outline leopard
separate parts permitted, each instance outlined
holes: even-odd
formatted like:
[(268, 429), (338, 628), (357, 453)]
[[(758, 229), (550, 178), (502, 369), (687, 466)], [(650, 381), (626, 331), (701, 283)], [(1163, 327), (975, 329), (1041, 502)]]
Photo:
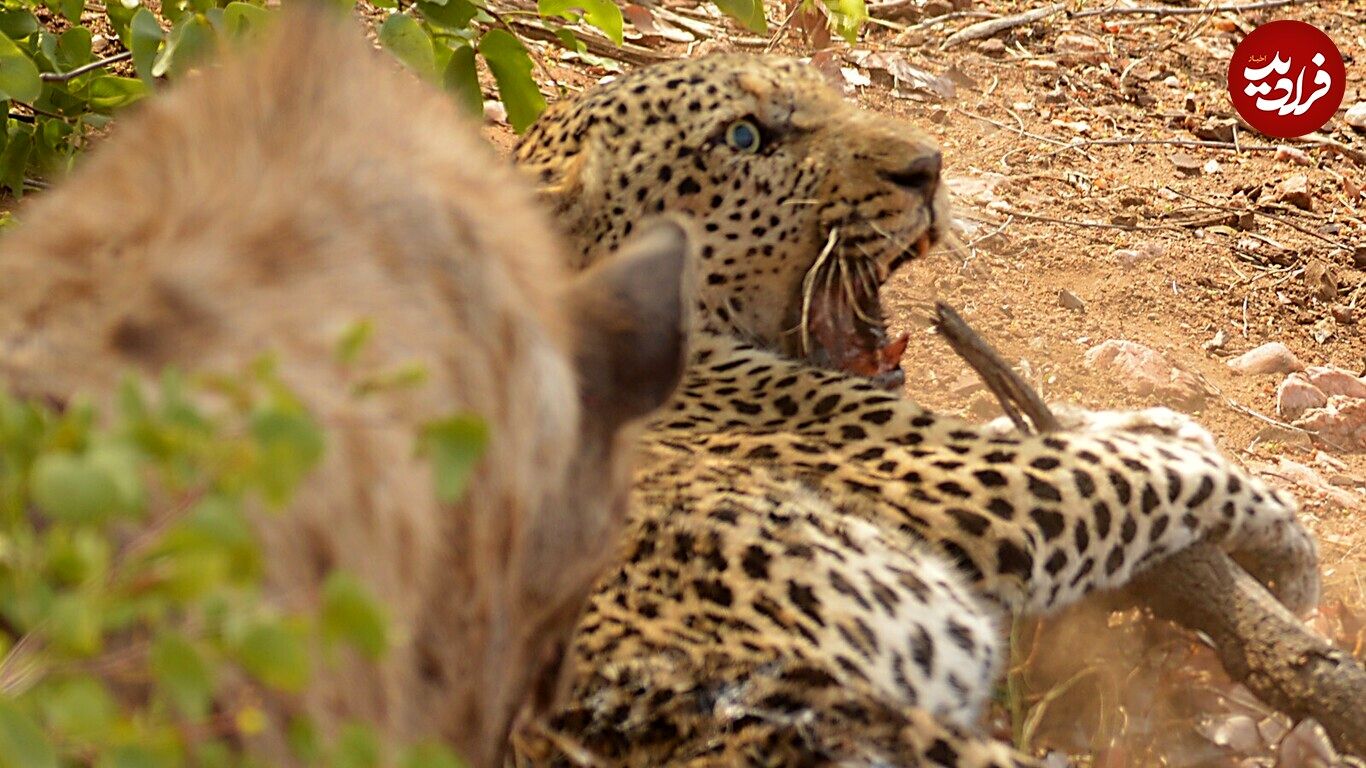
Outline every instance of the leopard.
[[(664, 219), (588, 271), (568, 271), (565, 246), (533, 192), (445, 95), (369, 48), (360, 27), (319, 4), (302, 4), (243, 45), (121, 116), (70, 175), (22, 205), (0, 245), (0, 383), (6, 394), (73, 410), (85, 401), (110, 414), (125, 375), (149, 390), (169, 370), (188, 382), (251, 370), (268, 355), (281, 382), (324, 431), (326, 452), (284, 510), (249, 509), (265, 572), (262, 589), (269, 609), (316, 614), (331, 574), (341, 570), (360, 582), (383, 608), (393, 645), (377, 660), (340, 646), (314, 658), (310, 683), (296, 694), (237, 679), (219, 679), (213, 708), (229, 715), (248, 704), (262, 713), (260, 727), (213, 729), (254, 765), (304, 765), (289, 731), (304, 717), (325, 745), (351, 724), (365, 724), (386, 749), (432, 740), (446, 743), (477, 768), (498, 766), (515, 712), (553, 670), (554, 645), (568, 637), (624, 521), (635, 427), (677, 384), (686, 354), (681, 287), (689, 238), (685, 224)], [(415, 451), (422, 430), (456, 416), (478, 418), (489, 436), (458, 500), (438, 495), (432, 459)], [(416, 368), (424, 377), (407, 385), (360, 393), (358, 380)], [(143, 705), (152, 691), (121, 671), (115, 688)], [(337, 345), (357, 328), (369, 331), (343, 362)], [(207, 416), (219, 413), (213, 393), (187, 387)], [(168, 525), (166, 514), (150, 509), (141, 535)], [(109, 652), (146, 655), (136, 644)]]
[(1296, 500), (1232, 463), (1193, 419), (1172, 411), (1072, 413), (1065, 430), (1033, 436), (930, 411), (900, 393), (905, 339), (888, 333), (879, 293), (892, 274), (954, 238), (940, 148), (916, 127), (846, 102), (813, 66), (782, 57), (720, 54), (644, 67), (551, 105), (513, 150), (573, 243), (571, 268), (582, 269), (613, 253), (648, 216), (672, 213), (692, 218), (699, 232), (687, 296), (690, 357), (682, 383), (642, 436), (627, 529), (615, 564), (600, 580), (569, 646), (552, 716), (519, 726), (513, 748), (515, 765), (1024, 766), (1038, 762), (981, 732), (981, 716), (1002, 669), (1003, 627), (1015, 616), (1048, 614), (1097, 592), (1114, 590), (1197, 541), (1222, 546), (1297, 612), (1315, 605), (1319, 588), (1316, 541), (1296, 517)]

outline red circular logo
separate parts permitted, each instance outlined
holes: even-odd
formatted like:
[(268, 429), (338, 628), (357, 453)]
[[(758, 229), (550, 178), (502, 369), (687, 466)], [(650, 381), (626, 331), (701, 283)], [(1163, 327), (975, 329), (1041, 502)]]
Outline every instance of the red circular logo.
[(1231, 59), (1228, 74), (1229, 92), (1238, 114), (1252, 127), (1272, 137), (1288, 138), (1306, 135), (1322, 128), (1336, 112), (1344, 97), (1346, 80), (1345, 66), (1339, 50), (1327, 35), (1309, 23), (1293, 20), (1278, 20), (1258, 27), (1237, 46)]

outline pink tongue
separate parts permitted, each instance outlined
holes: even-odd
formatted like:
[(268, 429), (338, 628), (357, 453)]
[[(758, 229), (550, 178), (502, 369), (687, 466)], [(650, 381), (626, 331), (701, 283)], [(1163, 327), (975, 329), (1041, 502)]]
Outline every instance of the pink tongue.
[(889, 341), (879, 330), (861, 328), (853, 310), (845, 301), (842, 291), (819, 291), (812, 299), (809, 311), (809, 330), (819, 345), (829, 356), (831, 364), (838, 369), (861, 376), (872, 377), (898, 370), (908, 341), (908, 335), (903, 334)]

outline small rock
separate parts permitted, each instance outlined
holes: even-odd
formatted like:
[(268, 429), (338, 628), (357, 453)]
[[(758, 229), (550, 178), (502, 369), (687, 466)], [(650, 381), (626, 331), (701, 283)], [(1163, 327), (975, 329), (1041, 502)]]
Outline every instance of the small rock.
[(1355, 324), (1357, 320), (1356, 311), (1354, 307), (1339, 304), (1331, 307), (1330, 311), (1335, 321), (1344, 325), (1350, 325)]
[(1004, 41), (998, 38), (989, 38), (979, 43), (977, 47), (980, 52), (988, 56), (996, 58), (1005, 57), (1007, 49)]
[(1304, 282), (1313, 295), (1324, 301), (1331, 301), (1339, 295), (1339, 286), (1337, 278), (1327, 264), (1323, 260), (1313, 259), (1306, 264), (1303, 275)]
[(1060, 290), (1058, 298), (1060, 306), (1073, 311), (1081, 312), (1085, 312), (1086, 306), (1082, 299), (1081, 299), (1071, 292), (1067, 290)]
[(1324, 407), (1311, 409), (1294, 422), (1295, 426), (1317, 433), (1317, 437), (1331, 448), (1335, 447), (1351, 451), (1366, 451), (1366, 399), (1332, 395)]
[(1366, 270), (1366, 246), (1358, 246), (1354, 249), (1353, 258), (1353, 266), (1357, 269), (1362, 270)]
[(1227, 748), (1244, 755), (1251, 754), (1262, 749), (1263, 745), (1256, 721), (1246, 715), (1234, 714), (1214, 718), (1196, 726), (1196, 730), (1216, 745)]
[(1205, 163), (1202, 170), (1207, 174), (1214, 174), (1218, 173), (1223, 169), (1216, 159), (1211, 159)]
[(1276, 395), (1276, 412), (1283, 418), (1291, 420), (1297, 419), (1310, 409), (1326, 406), (1329, 397), (1302, 373), (1291, 373), (1279, 386)]
[(1303, 370), (1304, 366), (1286, 346), (1279, 342), (1269, 342), (1228, 361), (1227, 365), (1237, 373), (1245, 375), (1280, 374)]
[(1062, 56), (1078, 61), (1096, 63), (1108, 57), (1108, 50), (1105, 44), (1099, 39), (1086, 35), (1074, 33), (1063, 33), (1055, 40), (1054, 51)]
[(1322, 727), (1314, 719), (1305, 718), (1280, 742), (1280, 755), (1277, 765), (1286, 768), (1307, 768), (1339, 764), (1338, 756)]
[(508, 120), (506, 108), (500, 100), (486, 100), (483, 106), (484, 114), (484, 118), (486, 122), (506, 125)]
[(1312, 384), (1321, 390), (1327, 395), (1339, 395), (1355, 398), (1366, 398), (1366, 381), (1343, 369), (1329, 366), (1314, 366), (1306, 369), (1304, 374)]
[(1277, 145), (1274, 157), (1276, 161), (1288, 161), (1298, 165), (1307, 165), (1311, 164), (1312, 160), (1308, 154), (1297, 148), (1287, 145)]
[(1346, 122), (1355, 130), (1361, 132), (1366, 133), (1366, 101), (1362, 101), (1354, 105), (1346, 111), (1345, 118)]
[(1216, 332), (1215, 336), (1202, 344), (1202, 347), (1208, 351), (1215, 351), (1223, 349), (1227, 341), (1225, 332), (1221, 330)]
[(1176, 152), (1169, 155), (1169, 159), (1179, 172), (1188, 175), (1198, 175), (1202, 170), (1204, 163), (1199, 159), (1189, 154), (1182, 152)]
[(1278, 184), (1273, 194), (1273, 198), (1278, 201), (1287, 203), (1303, 210), (1312, 211), (1312, 197), (1309, 187), (1308, 175), (1303, 174), (1296, 174), (1285, 179)]
[(1140, 395), (1152, 395), (1191, 408), (1199, 408), (1208, 396), (1204, 385), (1193, 374), (1175, 367), (1161, 354), (1150, 348), (1132, 341), (1111, 339), (1093, 347), (1084, 354), (1084, 361), (1087, 367), (1112, 376), (1133, 392)]

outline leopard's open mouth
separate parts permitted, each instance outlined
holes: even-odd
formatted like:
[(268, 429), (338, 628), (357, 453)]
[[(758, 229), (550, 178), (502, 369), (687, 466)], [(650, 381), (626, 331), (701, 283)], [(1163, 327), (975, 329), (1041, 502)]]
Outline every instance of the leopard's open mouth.
[[(879, 290), (885, 277), (872, 262), (865, 258), (835, 254), (836, 234), (832, 232), (827, 244), (804, 278), (800, 298), (800, 315), (796, 324), (798, 330), (797, 349), (800, 356), (817, 365), (869, 378), (877, 385), (890, 390), (899, 390), (905, 381), (900, 365), (908, 340), (907, 333), (889, 337), (879, 298)], [(933, 233), (927, 232), (912, 246), (918, 256), (923, 256), (933, 244)]]

